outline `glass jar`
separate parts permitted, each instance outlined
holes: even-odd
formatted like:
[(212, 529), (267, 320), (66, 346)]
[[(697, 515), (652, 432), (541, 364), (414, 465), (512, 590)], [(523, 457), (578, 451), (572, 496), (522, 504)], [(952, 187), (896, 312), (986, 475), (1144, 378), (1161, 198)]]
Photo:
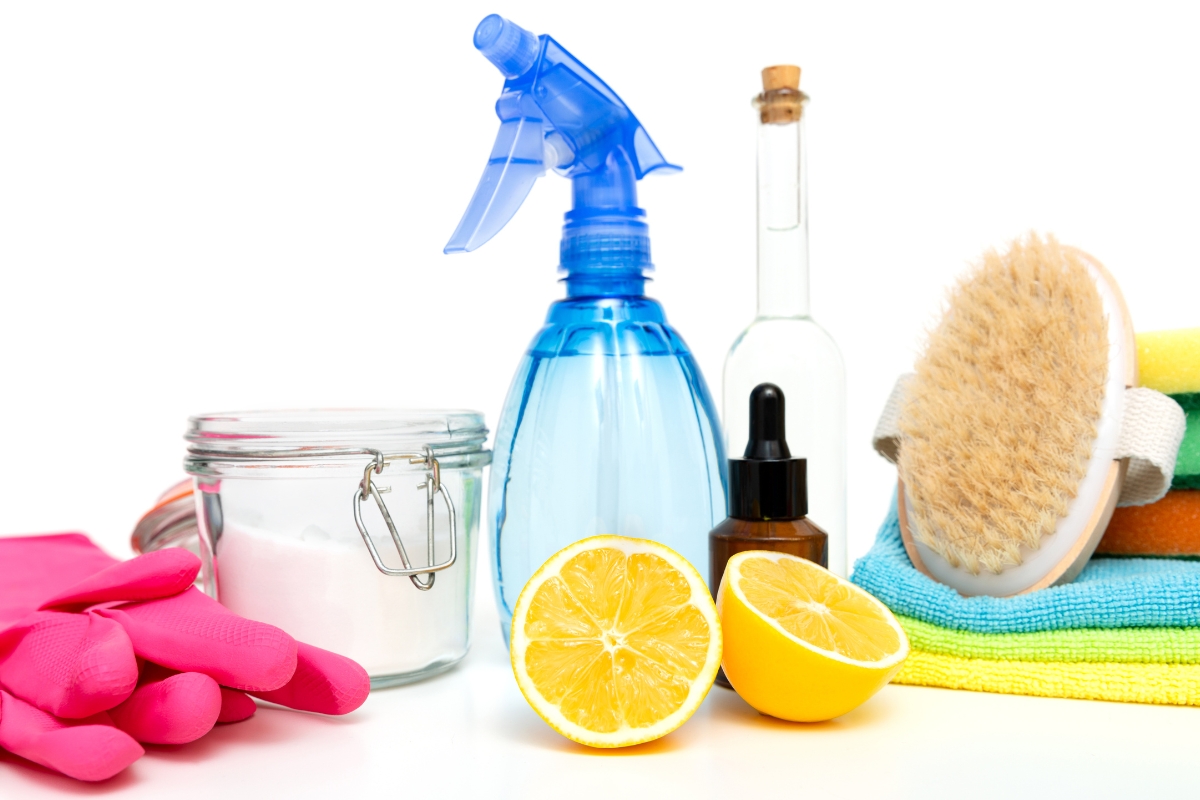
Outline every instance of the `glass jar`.
[[(419, 680), (450, 668), (467, 654), (483, 468), (492, 458), (484, 447), (487, 431), (481, 413), (464, 411), (305, 410), (250, 412), (196, 416), (188, 420), (186, 470), (192, 477), (199, 554), (205, 563), (200, 583), (234, 613), (280, 627), (298, 640), (354, 658), (369, 672), (373, 689)], [(140, 550), (179, 543), (180, 522), (174, 521), (174, 534), (157, 536), (146, 528)]]

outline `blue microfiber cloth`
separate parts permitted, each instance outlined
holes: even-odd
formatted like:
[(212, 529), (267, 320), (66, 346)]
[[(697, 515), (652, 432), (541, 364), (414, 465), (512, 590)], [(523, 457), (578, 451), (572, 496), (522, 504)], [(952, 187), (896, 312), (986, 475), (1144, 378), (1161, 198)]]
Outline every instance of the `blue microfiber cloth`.
[(1092, 559), (1075, 582), (1008, 598), (978, 597), (968, 598), (920, 573), (910, 562), (901, 539), (895, 498), (871, 550), (855, 563), (851, 580), (877, 597), (894, 612), (946, 628), (984, 633), (1016, 633), (1079, 628), (1176, 627), (1200, 627), (1200, 561), (1148, 558)]

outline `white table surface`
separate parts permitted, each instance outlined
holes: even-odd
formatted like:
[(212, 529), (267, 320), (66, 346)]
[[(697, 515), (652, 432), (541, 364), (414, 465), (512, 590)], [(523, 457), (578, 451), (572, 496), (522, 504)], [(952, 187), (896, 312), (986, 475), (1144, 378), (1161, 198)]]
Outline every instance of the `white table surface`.
[(247, 722), (219, 727), (192, 745), (148, 748), (146, 756), (111, 781), (93, 785), (79, 783), (0, 753), (0, 799), (72, 794), (210, 800), (250, 797), (526, 798), (745, 797), (751, 791), (789, 797), (854, 798), (1199, 796), (1200, 708), (1163, 707), (995, 695), (891, 685), (856, 711), (824, 724), (790, 724), (759, 715), (732, 692), (715, 686), (695, 716), (678, 731), (656, 742), (613, 752), (580, 747), (556, 734), (527, 706), (513, 680), (486, 574), (476, 595), (475, 644), (457, 669), (422, 683), (374, 692), (363, 707), (347, 717), (333, 718), (265, 707)]

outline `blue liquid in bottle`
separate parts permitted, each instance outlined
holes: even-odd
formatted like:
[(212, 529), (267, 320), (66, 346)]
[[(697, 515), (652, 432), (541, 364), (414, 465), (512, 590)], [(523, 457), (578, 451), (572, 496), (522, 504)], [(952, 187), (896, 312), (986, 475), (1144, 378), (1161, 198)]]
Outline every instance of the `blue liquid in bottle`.
[(660, 303), (641, 294), (642, 280), (587, 281), (595, 294), (576, 298), (568, 278), (568, 297), (551, 306), (546, 326), (535, 339), (515, 376), (496, 433), (488, 504), (495, 586), (505, 642), (509, 641), (512, 612), (524, 584), (544, 561), (564, 546), (588, 536), (610, 533), (656, 540), (679, 552), (704, 576), (708, 575), (707, 531), (725, 516), (723, 445), (715, 409), (702, 375), (684, 341), (667, 323)]

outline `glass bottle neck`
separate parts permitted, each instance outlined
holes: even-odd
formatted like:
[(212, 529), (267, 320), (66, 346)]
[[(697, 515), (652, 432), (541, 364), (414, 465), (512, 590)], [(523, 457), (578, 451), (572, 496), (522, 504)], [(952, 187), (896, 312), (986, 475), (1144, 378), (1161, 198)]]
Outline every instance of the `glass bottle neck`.
[(758, 129), (757, 163), (758, 273), (758, 317), (808, 317), (810, 312), (809, 296), (807, 210), (803, 129), (803, 113), (798, 120), (789, 122), (760, 122)]

